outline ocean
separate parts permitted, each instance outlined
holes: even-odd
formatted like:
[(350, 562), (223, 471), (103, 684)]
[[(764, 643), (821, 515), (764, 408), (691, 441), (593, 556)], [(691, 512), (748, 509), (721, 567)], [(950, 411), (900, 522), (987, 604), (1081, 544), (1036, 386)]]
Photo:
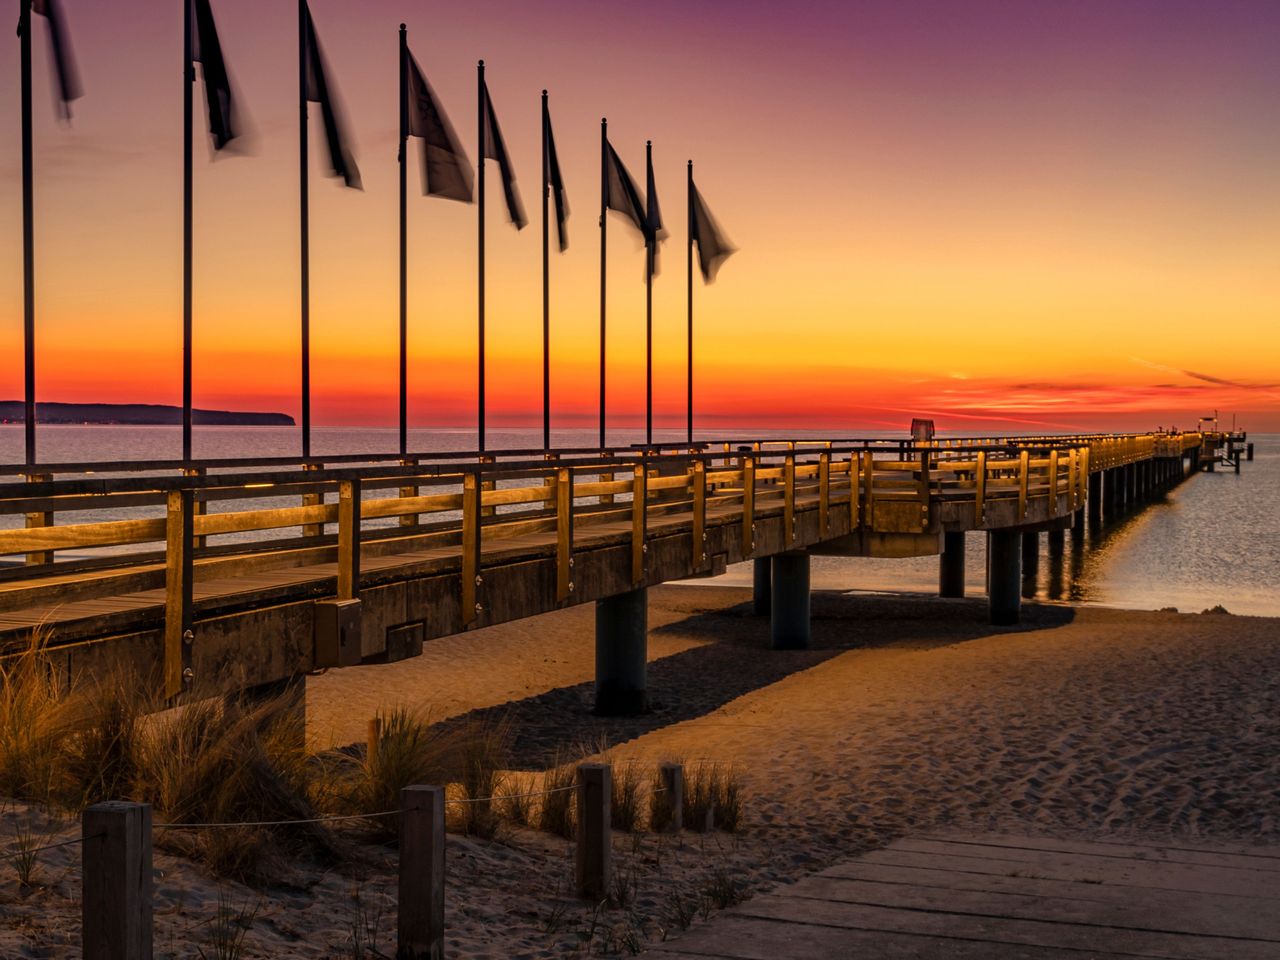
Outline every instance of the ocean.
[[(1023, 591), (1044, 600), (1099, 604), (1136, 609), (1176, 608), (1188, 613), (1220, 605), (1235, 614), (1280, 616), (1280, 435), (1260, 434), (1249, 437), (1256, 445), (1255, 461), (1244, 463), (1240, 475), (1228, 470), (1199, 474), (1141, 510), (1078, 539), (1068, 532), (1063, 555), (1052, 557), (1042, 536), (1038, 578)], [(176, 459), (180, 456), (180, 429), (173, 427), (48, 425), (39, 429), (40, 459), (45, 462)], [(814, 588), (875, 592), (936, 593), (938, 559), (881, 560), (820, 557), (813, 560)], [(200, 427), (193, 438), (196, 458), (289, 456), (300, 450), (296, 427)], [(312, 441), (314, 456), (393, 452), (398, 442), (395, 428), (315, 427)], [(472, 430), (410, 430), (411, 450), (458, 451), (476, 448)], [(985, 538), (970, 534), (967, 547), (967, 581), (972, 595), (984, 592)], [(534, 430), (491, 431), (487, 446), (492, 450), (540, 447), (541, 431)], [(0, 462), (14, 464), (22, 460), (22, 426), (0, 425)], [(595, 430), (554, 431), (556, 446), (592, 446), (596, 441)], [(621, 447), (644, 439), (640, 430), (610, 430), (609, 441)], [(749, 584), (750, 565), (741, 565), (712, 582)], [(657, 431), (656, 440), (681, 440), (681, 431)], [(717, 435), (750, 436), (761, 431), (734, 430)], [(879, 432), (850, 432), (862, 436), (888, 436)], [(7, 527), (20, 519), (5, 517)]]

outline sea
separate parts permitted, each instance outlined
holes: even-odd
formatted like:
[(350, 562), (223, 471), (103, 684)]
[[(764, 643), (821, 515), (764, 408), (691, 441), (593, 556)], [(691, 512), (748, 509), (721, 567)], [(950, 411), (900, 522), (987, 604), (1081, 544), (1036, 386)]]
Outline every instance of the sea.
[[(1236, 615), (1280, 616), (1280, 434), (1259, 434), (1248, 437), (1255, 445), (1255, 460), (1243, 463), (1240, 474), (1220, 466), (1216, 472), (1198, 474), (1140, 510), (1079, 535), (1068, 533), (1063, 553), (1051, 555), (1043, 535), (1037, 577), (1024, 582), (1024, 595), (1044, 600), (1143, 609), (1175, 608), (1185, 613), (1220, 607)], [(38, 430), (39, 458), (42, 463), (178, 459), (181, 447), (180, 429), (165, 426), (44, 425)], [(815, 557), (812, 568), (813, 588), (856, 592), (929, 594), (937, 590), (938, 562), (934, 557), (898, 560)], [(297, 427), (199, 427), (193, 438), (196, 459), (291, 456), (301, 449)], [(398, 447), (396, 428), (314, 427), (312, 455), (389, 454)], [(409, 432), (409, 448), (418, 452), (476, 450), (475, 431), (414, 429)], [(969, 594), (982, 595), (985, 581), (985, 537), (967, 537), (967, 581)], [(490, 451), (540, 447), (540, 429), (489, 431), (486, 446)], [(23, 459), (22, 425), (0, 425), (0, 464), (18, 464)], [(592, 447), (598, 438), (595, 430), (553, 431), (553, 444), (560, 447)], [(710, 583), (750, 584), (751, 565), (741, 564)], [(643, 440), (642, 431), (620, 429), (609, 431), (609, 443), (620, 448)], [(715, 438), (781, 436), (778, 430), (719, 430)], [(655, 431), (655, 441), (678, 441), (684, 435), (678, 431)], [(872, 431), (845, 431), (849, 437), (900, 436)], [(1, 526), (12, 526), (20, 518), (3, 516)]]

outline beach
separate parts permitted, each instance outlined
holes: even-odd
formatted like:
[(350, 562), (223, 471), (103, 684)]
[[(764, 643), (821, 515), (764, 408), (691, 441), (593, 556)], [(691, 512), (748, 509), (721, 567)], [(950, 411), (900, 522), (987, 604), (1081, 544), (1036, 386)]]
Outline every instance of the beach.
[[(613, 950), (624, 954), (678, 934), (719, 909), (711, 892), (730, 884), (733, 897), (755, 894), (914, 832), (946, 826), (1024, 834), (1280, 844), (1280, 620), (1213, 613), (1147, 612), (1041, 603), (1026, 605), (1021, 627), (993, 628), (982, 601), (815, 592), (811, 650), (769, 651), (767, 620), (751, 615), (750, 591), (717, 586), (673, 585), (649, 590), (651, 714), (608, 720), (591, 715), (595, 620), (588, 606), (430, 642), (422, 657), (396, 664), (333, 671), (307, 684), (308, 735), (317, 746), (359, 741), (374, 711), (403, 704), (443, 721), (506, 717), (514, 729), (513, 783), (565, 756), (606, 746), (612, 763), (650, 766), (667, 759), (721, 763), (741, 776), (744, 824), (737, 833), (614, 836), (615, 868), (625, 877), (625, 908), (603, 910), (572, 899), (572, 845), (556, 837), (512, 826), (491, 843), (450, 835), (446, 900), (448, 956), (458, 958), (553, 957)], [(219, 882), (189, 862), (162, 852), (156, 858), (156, 956), (196, 957), (221, 903), (256, 908), (244, 937), (244, 957), (342, 957), (395, 953), (395, 850), (357, 842), (351, 863), (338, 870), (294, 863), (286, 888), (261, 891)], [(79, 943), (78, 852), (70, 846), (45, 853), (35, 889), (19, 890), (11, 869), (0, 871), (0, 957), (63, 957)], [(26, 808), (9, 805), (0, 827), (9, 838)], [(78, 824), (47, 827), (49, 842), (76, 835)]]

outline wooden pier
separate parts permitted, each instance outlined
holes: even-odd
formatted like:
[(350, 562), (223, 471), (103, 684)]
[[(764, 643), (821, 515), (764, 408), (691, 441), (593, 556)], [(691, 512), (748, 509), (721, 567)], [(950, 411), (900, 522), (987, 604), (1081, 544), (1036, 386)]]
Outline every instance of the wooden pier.
[(39, 629), (67, 681), (119, 661), (156, 678), (166, 697), (211, 695), (290, 680), (314, 670), (413, 657), (430, 639), (590, 601), (602, 604), (601, 629), (621, 631), (596, 641), (614, 651), (597, 682), (597, 705), (604, 713), (644, 708), (644, 658), (625, 654), (643, 643), (643, 589), (652, 584), (714, 573), (745, 559), (771, 563), (756, 582), (771, 590), (775, 645), (802, 646), (808, 641), (808, 557), (812, 554), (891, 557), (941, 555), (941, 593), (963, 594), (963, 536), (978, 531), (990, 537), (992, 621), (1018, 621), (1021, 554), (1041, 531), (1059, 531), (1128, 510), (1182, 480), (1233, 443), (1222, 433), (1154, 433), (1127, 435), (984, 438), (926, 441), (753, 439), (619, 451), (573, 450), (369, 457), (60, 464), (0, 467), (0, 513), (13, 521), (0, 532), (0, 594), (0, 654), (24, 648)]

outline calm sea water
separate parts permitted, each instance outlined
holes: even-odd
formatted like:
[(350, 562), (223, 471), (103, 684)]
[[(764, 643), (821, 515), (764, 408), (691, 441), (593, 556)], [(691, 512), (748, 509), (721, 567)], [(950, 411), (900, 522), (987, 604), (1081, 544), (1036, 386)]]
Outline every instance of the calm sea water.
[[(1038, 578), (1025, 589), (1041, 598), (1145, 609), (1171, 607), (1193, 612), (1220, 604), (1233, 613), (1280, 616), (1280, 435), (1254, 435), (1256, 461), (1244, 464), (1239, 476), (1228, 470), (1198, 475), (1142, 511), (1076, 540), (1069, 533), (1062, 557), (1050, 557), (1043, 536)], [(40, 459), (45, 462), (177, 458), (180, 453), (180, 431), (170, 427), (49, 426), (40, 428)], [(814, 558), (814, 587), (870, 591), (935, 592), (937, 559), (877, 560), (850, 558)], [(205, 427), (195, 433), (195, 453), (198, 458), (285, 456), (297, 453), (299, 445), (297, 428)], [(398, 443), (395, 428), (317, 428), (312, 436), (315, 455), (392, 452)], [(474, 450), (475, 434), (469, 431), (413, 430), (410, 434), (411, 450)], [(983, 592), (986, 543), (981, 535), (968, 537), (968, 579), (971, 594)], [(539, 430), (491, 432), (488, 445), (491, 449), (536, 447), (542, 442)], [(22, 427), (0, 425), (0, 462), (17, 463), (22, 459)], [(595, 442), (595, 431), (556, 431), (552, 441), (559, 446), (589, 446)], [(623, 445), (644, 439), (639, 430), (610, 431), (610, 443)], [(720, 582), (749, 583), (750, 567), (732, 568)], [(656, 434), (659, 440), (681, 440), (680, 431)]]

